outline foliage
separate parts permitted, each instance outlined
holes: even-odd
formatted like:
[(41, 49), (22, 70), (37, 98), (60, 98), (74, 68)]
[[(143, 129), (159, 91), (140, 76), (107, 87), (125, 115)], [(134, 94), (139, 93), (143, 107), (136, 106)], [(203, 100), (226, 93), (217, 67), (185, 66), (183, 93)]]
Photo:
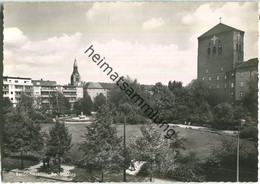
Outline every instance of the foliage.
[(101, 169), (103, 174), (103, 169), (107, 168), (114, 169), (119, 169), (120, 164), (122, 161), (122, 155), (121, 157), (122, 149), (122, 144), (121, 146), (122, 138), (117, 137), (117, 130), (116, 126), (112, 124), (112, 118), (111, 113), (108, 109), (104, 109), (101, 113), (97, 113), (93, 123), (86, 127), (86, 131), (83, 142), (79, 144), (79, 149), (84, 152), (84, 158), (82, 162), (86, 164), (91, 164), (95, 165)]
[(93, 103), (91, 99), (91, 98), (87, 92), (84, 94), (84, 98), (80, 99), (79, 100), (75, 102), (73, 107), (74, 111), (77, 115), (81, 114), (82, 111), (85, 115), (91, 115), (91, 112), (93, 108)]
[(237, 129), (241, 121), (241, 119), (246, 119), (247, 117), (247, 113), (245, 109), (244, 109), (240, 106), (233, 106), (227, 103), (221, 103), (215, 107), (214, 110), (214, 118), (213, 127), (221, 129)]
[(58, 157), (59, 163), (59, 170), (60, 168), (60, 161), (61, 157), (63, 157), (65, 153), (69, 151), (72, 145), (71, 144), (71, 140), (72, 138), (70, 133), (69, 135), (69, 131), (68, 129), (63, 122), (60, 122), (56, 120), (55, 124), (49, 131), (49, 136), (46, 144), (47, 150), (46, 155), (54, 157)]
[(126, 123), (129, 124), (144, 124), (148, 122), (148, 119), (140, 115), (136, 114), (137, 115), (130, 114), (128, 115), (115, 115), (113, 118), (113, 122), (116, 123), (123, 123), (124, 121), (124, 119), (126, 119)]
[(17, 104), (17, 110), (23, 112), (27, 112), (33, 109), (34, 107), (34, 98), (24, 93), (22, 93), (19, 101)]
[(176, 160), (177, 165), (175, 169), (174, 169), (170, 172), (167, 173), (171, 175), (179, 181), (186, 182), (200, 182), (205, 181), (204, 168), (202, 165), (196, 162), (196, 156), (194, 152), (191, 152), (187, 155), (180, 155)]
[[(141, 115), (143, 114), (138, 105), (139, 105), (137, 102), (137, 104), (131, 99), (130, 99), (126, 93), (120, 89), (120, 86), (119, 86), (114, 89), (110, 91), (109, 92), (107, 98), (107, 104), (110, 109), (114, 109), (114, 114), (118, 114), (120, 110), (120, 114), (123, 115), (129, 115), (129, 113), (136, 115)], [(124, 78), (124, 82), (128, 83), (131, 88), (133, 88), (136, 93), (145, 100), (147, 100), (148, 96), (148, 92), (143, 88), (145, 87), (141, 85), (136, 81), (138, 80), (133, 80), (128, 77), (126, 78)], [(121, 111), (122, 106), (126, 106), (122, 108), (128, 107), (127, 108), (128, 110)]]
[(73, 109), (76, 114), (79, 115), (80, 115), (82, 111), (83, 113), (83, 114), (87, 115), (91, 115), (91, 113), (93, 105), (91, 98), (87, 93), (84, 97), (85, 98), (82, 98), (78, 100), (74, 103)]
[(4, 97), (3, 100), (3, 109), (2, 107), (3, 111), (3, 114), (5, 114), (9, 112), (13, 109), (13, 105), (9, 98), (8, 97)]
[(155, 84), (152, 89), (151, 92), (152, 93), (149, 99), (149, 100), (151, 103), (152, 108), (157, 111), (161, 113), (159, 114), (167, 121), (171, 121), (173, 118), (175, 106), (175, 97), (168, 88), (168, 87), (163, 85), (160, 82)]
[[(223, 137), (221, 146), (214, 149), (211, 155), (208, 159), (206, 163), (207, 171), (207, 177), (210, 178), (217, 174), (217, 170), (226, 169), (226, 171), (234, 171), (234, 174), (235, 173), (237, 166), (237, 142), (232, 139), (229, 137)], [(250, 174), (251, 173), (253, 174), (251, 179), (250, 181), (254, 181), (257, 177), (257, 162), (258, 164), (257, 155), (257, 147), (253, 146), (249, 147), (250, 143), (243, 141), (240, 143), (239, 156), (240, 168), (240, 172), (241, 174), (245, 172)], [(243, 180), (243, 178), (240, 179)]]
[(12, 151), (13, 152), (17, 152), (21, 150), (22, 149), (25, 151), (40, 151), (43, 145), (43, 138), (41, 132), (41, 127), (39, 123), (34, 122), (30, 119), (26, 115), (15, 111), (6, 115), (5, 116), (3, 126), (4, 124), (3, 135), (3, 139), (4, 147), (8, 150)]
[(31, 111), (27, 111), (29, 112), (27, 113), (30, 119), (36, 122), (41, 123), (51, 123), (52, 121), (51, 117), (45, 114), (43, 114), (34, 110), (29, 110)]
[(69, 130), (68, 129), (63, 122), (56, 121), (54, 126), (49, 130), (49, 138), (47, 142), (47, 155), (52, 156), (62, 156), (68, 151), (69, 151), (72, 145), (71, 144), (71, 134), (69, 134)]
[(50, 99), (50, 105), (54, 114), (59, 115), (64, 114), (68, 114), (70, 111), (71, 106), (68, 100), (62, 93), (58, 92), (53, 94), (52, 95)]
[(258, 129), (257, 125), (251, 125), (249, 126), (248, 126), (242, 129), (240, 133), (240, 138), (246, 139), (250, 139), (254, 141), (255, 142), (259, 141), (258, 140)]
[(98, 94), (94, 99), (93, 108), (94, 111), (98, 111), (100, 108), (106, 104), (106, 97), (102, 94), (104, 93), (102, 93)]
[(253, 75), (248, 83), (249, 87), (249, 91), (245, 96), (243, 99), (244, 106), (246, 107), (251, 114), (251, 115), (257, 122), (258, 116), (258, 75)]
[(25, 114), (18, 111), (13, 111), (5, 115), (3, 123), (3, 137), (4, 151), (19, 152), (21, 152), (22, 165), (21, 166), (23, 169), (23, 153), (26, 152), (40, 151), (42, 149), (43, 145), (43, 135), (41, 132), (41, 125), (38, 123), (34, 122)]
[(183, 148), (181, 147), (183, 140), (178, 138), (178, 133), (170, 140), (164, 139), (160, 131), (155, 127), (151, 125), (142, 126), (141, 128), (142, 136), (140, 137), (133, 138), (130, 143), (129, 148), (131, 157), (137, 160), (142, 161), (146, 161), (147, 171), (151, 175), (154, 173), (160, 174), (164, 174), (174, 167), (174, 163), (177, 155), (179, 154), (179, 149)]

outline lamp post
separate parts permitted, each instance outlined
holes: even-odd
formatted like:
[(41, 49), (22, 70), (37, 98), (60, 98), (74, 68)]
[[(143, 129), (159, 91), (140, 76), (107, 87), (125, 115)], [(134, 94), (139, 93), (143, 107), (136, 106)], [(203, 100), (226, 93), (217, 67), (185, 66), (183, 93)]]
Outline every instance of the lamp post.
[(126, 117), (124, 117), (124, 145), (123, 143), (124, 149), (124, 178), (123, 179), (125, 183), (126, 181)]
[(239, 140), (240, 130), (241, 126), (245, 123), (245, 120), (244, 119), (240, 119), (242, 120), (240, 121), (238, 126), (237, 141), (237, 182), (239, 182)]

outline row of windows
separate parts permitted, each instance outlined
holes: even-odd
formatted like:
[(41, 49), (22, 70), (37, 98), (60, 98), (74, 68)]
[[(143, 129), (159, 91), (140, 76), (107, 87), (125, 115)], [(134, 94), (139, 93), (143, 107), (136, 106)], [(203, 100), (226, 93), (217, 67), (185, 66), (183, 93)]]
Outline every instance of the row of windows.
[[(244, 87), (244, 82), (240, 82), (240, 87)], [(230, 86), (232, 88), (234, 88), (234, 83), (231, 83)], [(220, 88), (220, 85), (218, 84), (215, 86), (218, 88)], [(227, 84), (224, 84), (224, 88), (227, 88)], [(211, 88), (211, 85), (209, 85), (209, 88)]]
[[(224, 67), (221, 67), (220, 70), (221, 72), (224, 71)], [(210, 71), (207, 69), (206, 68), (205, 73), (208, 73)]]
[[(217, 84), (216, 87), (218, 89), (222, 88), (221, 87), (221, 85)], [(230, 86), (232, 88), (234, 88), (234, 83), (231, 83)], [(224, 84), (224, 88), (227, 88), (229, 86), (226, 84)], [(213, 86), (209, 85), (209, 89), (213, 88), (211, 87)]]
[[(29, 81), (24, 81), (24, 83), (29, 83)], [(15, 80), (15, 83), (18, 83), (18, 80)], [(12, 82), (12, 80), (8, 80), (8, 82)], [(7, 81), (5, 78), (4, 81)]]
[(217, 50), (219, 54), (222, 53), (222, 47), (220, 44), (216, 49), (215, 45), (212, 49), (210, 48), (207, 49), (207, 53), (208, 55), (215, 54), (216, 54)]
[[(216, 80), (219, 80), (220, 78), (220, 76), (218, 76), (217, 75)], [(208, 80), (211, 81), (212, 79), (212, 77), (208, 77)], [(228, 76), (224, 75), (224, 79), (227, 79), (227, 77)], [(205, 80), (205, 77), (202, 77), (202, 80)]]

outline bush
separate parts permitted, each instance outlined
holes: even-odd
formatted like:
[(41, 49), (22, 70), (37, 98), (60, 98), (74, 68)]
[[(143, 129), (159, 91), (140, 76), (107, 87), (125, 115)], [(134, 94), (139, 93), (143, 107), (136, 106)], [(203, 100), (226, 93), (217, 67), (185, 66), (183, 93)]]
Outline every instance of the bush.
[(126, 123), (129, 124), (144, 124), (148, 122), (148, 119), (142, 116), (138, 115), (128, 115), (124, 116), (122, 115), (118, 115), (114, 117), (114, 122), (117, 123), (124, 123), (124, 118), (126, 118)]
[(177, 162), (177, 166), (171, 173), (172, 176), (176, 179), (180, 181), (187, 182), (200, 182), (205, 181), (204, 168), (202, 165), (196, 162), (196, 156), (194, 152), (191, 152), (187, 155), (183, 155), (185, 156), (179, 155), (179, 156), (176, 161)]
[[(222, 138), (222, 146), (218, 147), (214, 149), (211, 155), (208, 159), (205, 165), (207, 168), (206, 173), (208, 181), (236, 181), (236, 177), (237, 159), (237, 147), (236, 142), (233, 138), (229, 137)], [(257, 166), (258, 162), (257, 157), (257, 149), (252, 142), (248, 141), (241, 141), (240, 149), (239, 153), (240, 153), (239, 161), (240, 159), (240, 181), (250, 181), (252, 182), (257, 180), (257, 173), (258, 169)]]
[(258, 138), (258, 129), (256, 125), (254, 126), (249, 126), (241, 130), (240, 134), (240, 138), (245, 139), (252, 139), (252, 140), (257, 142)]

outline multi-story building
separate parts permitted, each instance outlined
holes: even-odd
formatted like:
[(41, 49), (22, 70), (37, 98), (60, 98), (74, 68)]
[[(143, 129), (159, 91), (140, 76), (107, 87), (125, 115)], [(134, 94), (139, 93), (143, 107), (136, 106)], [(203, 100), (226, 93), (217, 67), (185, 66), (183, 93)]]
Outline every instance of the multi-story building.
[(30, 96), (34, 95), (33, 94), (33, 86), (31, 78), (13, 77), (3, 76), (3, 96), (5, 97), (9, 97), (10, 101), (12, 102), (14, 106), (16, 106), (20, 99), (21, 94), (24, 93)]
[(254, 76), (258, 75), (258, 60), (259, 59), (255, 58), (242, 63), (236, 67), (235, 82), (236, 80), (235, 91), (235, 100), (241, 100), (249, 90), (249, 82)]
[(9, 98), (15, 107), (20, 98), (21, 93), (23, 92), (31, 96), (35, 97), (35, 104), (39, 106), (44, 106), (44, 105), (48, 106), (50, 103), (50, 97), (58, 92), (62, 93), (68, 100), (71, 104), (72, 108), (75, 101), (81, 98), (83, 98), (84, 93), (83, 89), (83, 85), (81, 81), (80, 80), (80, 75), (78, 71), (78, 67), (76, 61), (75, 59), (73, 67), (73, 73), (71, 77), (71, 83), (74, 85), (68, 84), (70, 85), (57, 85), (56, 81), (42, 80), (32, 80), (31, 78), (11, 77), (4, 76), (3, 79), (3, 91), (4, 97), (9, 97)]
[(198, 38), (198, 54), (197, 77), (199, 81), (204, 81), (207, 85), (217, 96), (223, 98), (221, 99), (225, 101), (229, 101), (240, 100), (240, 98), (237, 98), (238, 92), (237, 88), (238, 82), (236, 76), (237, 70), (240, 70), (238, 66), (243, 66), (244, 56), (244, 32), (240, 30), (234, 28), (221, 23), (220, 23), (199, 37)]
[(34, 80), (32, 81), (33, 85), (34, 92), (34, 96), (36, 99), (38, 103), (37, 104), (42, 106), (51, 104), (50, 103), (50, 97), (55, 94), (57, 93), (57, 85), (56, 81), (42, 80), (43, 79), (39, 80)]

